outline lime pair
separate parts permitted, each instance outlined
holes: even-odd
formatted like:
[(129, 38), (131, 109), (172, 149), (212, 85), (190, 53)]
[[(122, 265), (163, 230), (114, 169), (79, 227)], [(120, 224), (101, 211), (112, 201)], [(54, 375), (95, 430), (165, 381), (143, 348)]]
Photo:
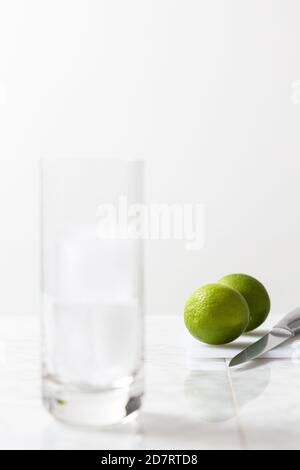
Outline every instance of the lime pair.
[(196, 338), (201, 341), (208, 344), (215, 345), (227, 344), (239, 337), (242, 333), (254, 330), (265, 321), (270, 311), (270, 298), (266, 289), (258, 280), (248, 275), (242, 274), (232, 274), (222, 278), (218, 283), (205, 285), (196, 290), (191, 296), (185, 305), (184, 316), (185, 324), (190, 333)]

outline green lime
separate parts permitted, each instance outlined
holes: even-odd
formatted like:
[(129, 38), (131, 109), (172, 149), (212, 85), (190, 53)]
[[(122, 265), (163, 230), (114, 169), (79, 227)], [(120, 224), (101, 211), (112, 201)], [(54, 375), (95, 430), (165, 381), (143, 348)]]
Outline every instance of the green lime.
[(245, 299), (249, 307), (250, 313), (250, 321), (245, 331), (252, 331), (262, 324), (266, 319), (270, 311), (271, 304), (269, 295), (264, 286), (257, 280), (249, 275), (241, 274), (233, 274), (223, 277), (219, 282), (223, 285), (225, 285), (237, 290)]
[(241, 294), (232, 288), (218, 284), (208, 284), (196, 290), (187, 301), (184, 311), (184, 318), (185, 324), (192, 336), (205, 343), (213, 345), (219, 345), (229, 343), (239, 337), (245, 330), (249, 321), (249, 309), (245, 300)]

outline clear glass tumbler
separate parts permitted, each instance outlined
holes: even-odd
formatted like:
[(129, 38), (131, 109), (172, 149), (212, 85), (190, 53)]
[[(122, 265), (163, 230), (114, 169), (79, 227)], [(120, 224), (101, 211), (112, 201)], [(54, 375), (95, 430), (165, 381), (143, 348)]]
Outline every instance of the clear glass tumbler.
[(141, 405), (143, 390), (143, 254), (142, 239), (133, 227), (137, 227), (139, 218), (137, 209), (143, 200), (143, 162), (103, 159), (65, 158), (61, 159), (46, 159), (41, 161), (41, 207), (42, 249), (41, 258), (43, 385), (43, 401), (48, 410), (58, 419), (71, 424), (98, 426), (117, 423), (137, 412)]

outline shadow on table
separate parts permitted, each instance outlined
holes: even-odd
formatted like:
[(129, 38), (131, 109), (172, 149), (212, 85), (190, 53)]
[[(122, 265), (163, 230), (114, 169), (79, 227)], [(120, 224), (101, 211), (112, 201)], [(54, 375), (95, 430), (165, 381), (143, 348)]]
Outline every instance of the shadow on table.
[(41, 446), (42, 450), (105, 450), (109, 449), (111, 450), (124, 449), (128, 450), (139, 449), (142, 441), (142, 433), (139, 419), (130, 423), (117, 425), (105, 428), (88, 428), (72, 427), (61, 423), (57, 421), (53, 421), (44, 431)]
[(225, 427), (221, 424), (207, 426), (209, 424), (199, 421), (196, 416), (184, 413), (186, 412), (179, 408), (178, 414), (150, 413), (142, 413), (141, 418), (141, 427), (143, 434), (143, 449), (170, 449), (174, 450), (179, 449), (227, 449), (240, 448), (240, 443), (236, 431), (236, 427), (234, 422)]
[(184, 392), (190, 408), (198, 418), (208, 422), (217, 422), (229, 420), (235, 416), (238, 410), (261, 395), (268, 385), (270, 380), (271, 370), (266, 361), (261, 361), (264, 362), (264, 367), (249, 367), (228, 372), (225, 368), (221, 370), (192, 371), (186, 378), (184, 385)]
[(93, 430), (87, 429), (73, 428), (54, 421), (46, 428), (43, 434), (41, 445), (41, 450), (120, 450), (172, 449), (225, 448), (233, 448), (240, 445), (234, 437), (234, 425), (225, 432), (223, 426), (214, 426), (208, 428), (207, 424), (202, 423), (193, 416), (187, 416), (179, 409), (177, 415), (158, 413), (142, 412), (137, 420), (128, 427), (127, 425), (114, 426), (110, 428)]

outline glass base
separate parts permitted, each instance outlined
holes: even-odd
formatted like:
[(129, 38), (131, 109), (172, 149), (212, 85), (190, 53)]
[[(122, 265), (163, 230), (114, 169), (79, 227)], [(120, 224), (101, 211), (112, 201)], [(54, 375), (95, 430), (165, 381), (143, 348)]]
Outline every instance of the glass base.
[(143, 398), (142, 387), (132, 386), (124, 388), (120, 388), (100, 390), (90, 389), (84, 390), (74, 387), (70, 387), (63, 384), (59, 384), (48, 378), (43, 380), (43, 403), (47, 410), (57, 419), (67, 424), (72, 425), (88, 427), (99, 427), (119, 424), (128, 420), (134, 419), (141, 407)]

